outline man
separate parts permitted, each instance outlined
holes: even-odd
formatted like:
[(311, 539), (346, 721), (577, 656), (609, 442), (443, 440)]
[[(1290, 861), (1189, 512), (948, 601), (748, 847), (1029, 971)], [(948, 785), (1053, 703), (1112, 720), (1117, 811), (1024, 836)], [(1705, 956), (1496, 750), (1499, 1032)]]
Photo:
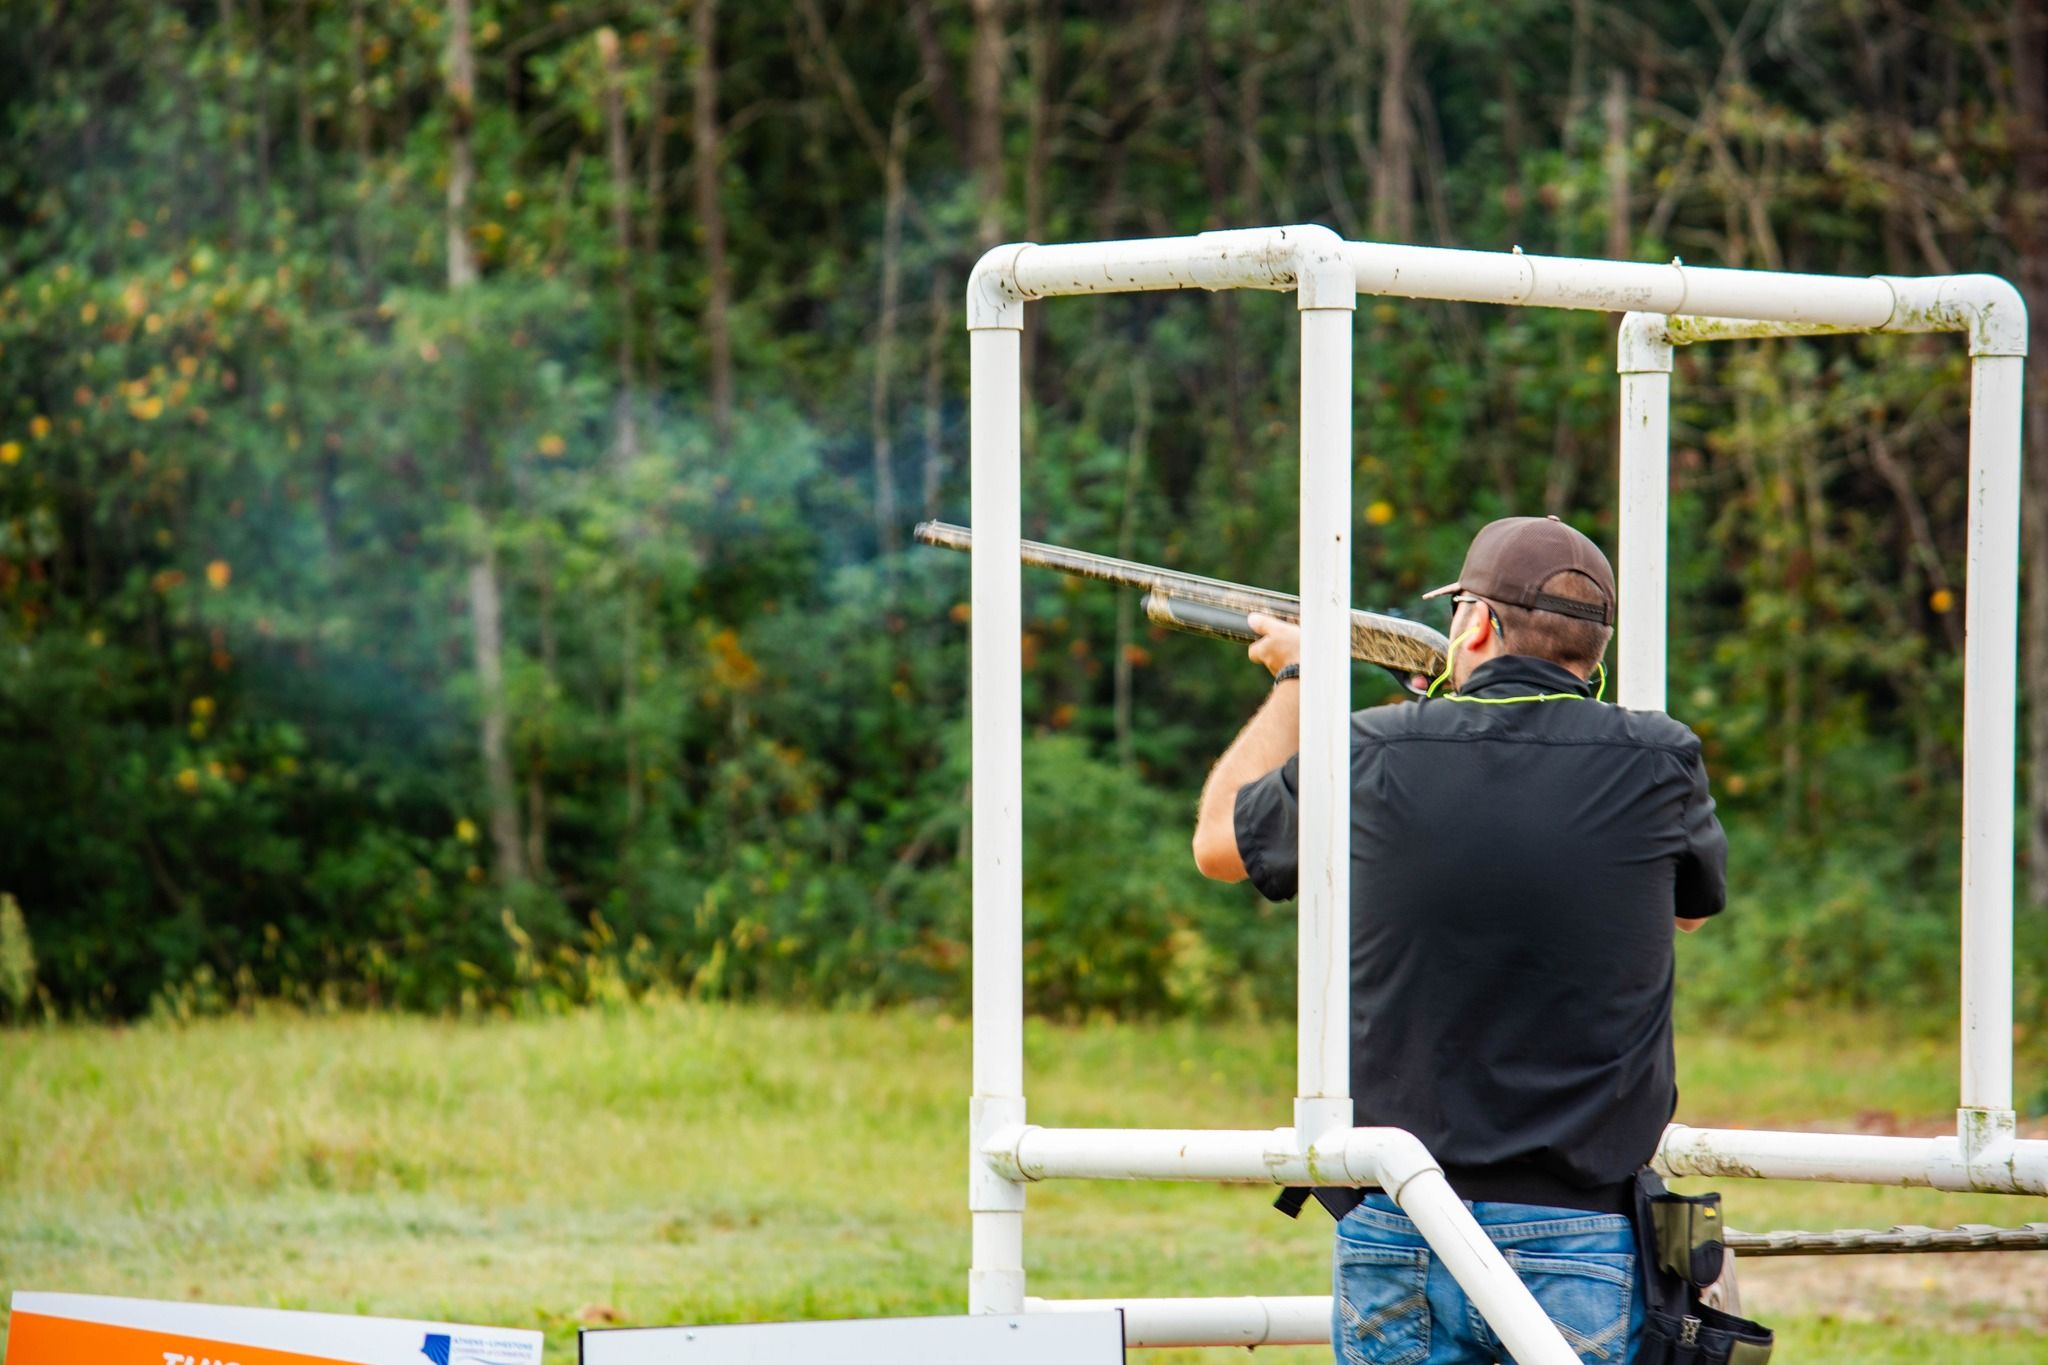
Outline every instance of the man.
[[(1427, 596), (1452, 596), (1448, 695), (1355, 713), (1352, 726), (1352, 1091), (1358, 1125), (1402, 1127), (1418, 1136), (1576, 1350), (1587, 1361), (1627, 1361), (1644, 1315), (1630, 1213), (1632, 1177), (1650, 1158), (1676, 1104), (1671, 1028), (1672, 926), (1689, 932), (1724, 906), (1726, 848), (1693, 732), (1661, 713), (1629, 712), (1601, 702), (1616, 593), (1608, 560), (1587, 537), (1553, 517), (1496, 520), (1474, 538), (1458, 581)], [(1436, 1365), (1504, 1359), (1499, 1342), (1388, 1195), (1369, 1191), (1336, 1229), (1333, 1339), (1338, 1361), (1368, 1365)], [(1214, 767), (1202, 795), (1193, 851), (1205, 876), (1250, 881), (1270, 900), (1292, 899), (1297, 887), (1298, 628), (1260, 617), (1250, 655), (1276, 675), (1273, 693)]]

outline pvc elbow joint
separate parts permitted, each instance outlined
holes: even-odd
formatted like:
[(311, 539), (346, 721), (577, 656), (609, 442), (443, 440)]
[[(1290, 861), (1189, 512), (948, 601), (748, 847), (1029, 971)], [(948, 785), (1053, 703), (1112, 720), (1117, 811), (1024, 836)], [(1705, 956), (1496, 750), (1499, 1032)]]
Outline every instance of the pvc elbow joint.
[(966, 294), (968, 330), (1021, 330), (1023, 325), (1023, 303), (1027, 300), (1016, 281), (1016, 259), (1034, 243), (1009, 243), (990, 248), (979, 260), (970, 274)]
[(2028, 316), (2025, 301), (2017, 288), (2004, 278), (1983, 273), (1922, 278), (1879, 276), (1892, 289), (1895, 301), (1892, 315), (1880, 330), (1891, 332), (1961, 330), (1967, 335), (1972, 356), (2026, 356), (2028, 349)]

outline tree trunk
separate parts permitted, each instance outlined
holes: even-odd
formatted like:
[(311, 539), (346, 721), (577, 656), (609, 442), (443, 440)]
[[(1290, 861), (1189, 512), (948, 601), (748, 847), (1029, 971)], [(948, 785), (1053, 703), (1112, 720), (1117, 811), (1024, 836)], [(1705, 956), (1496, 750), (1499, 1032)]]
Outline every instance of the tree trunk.
[(1413, 131), (1408, 102), (1408, 75), (1412, 38), (1409, 30), (1410, 0), (1386, 0), (1383, 11), (1384, 55), (1378, 114), (1378, 139), (1372, 211), (1373, 239), (1386, 242), (1409, 242), (1413, 234)]
[(2019, 0), (2011, 19), (2015, 131), (2015, 206), (2012, 238), (2019, 262), (2019, 283), (2025, 295), (2030, 319), (2026, 418), (2027, 448), (2022, 504), (2026, 543), (2023, 690), (2028, 705), (2027, 900), (2037, 912), (2048, 910), (2048, 0)]
[(931, 273), (928, 297), (928, 326), (923, 404), (924, 455), (921, 494), (923, 517), (935, 520), (940, 514), (943, 483), (943, 447), (944, 360), (952, 316), (942, 273), (935, 270)]
[(969, 157), (977, 188), (977, 233), (982, 246), (994, 245), (1003, 238), (1002, 208), (1004, 169), (1002, 164), (1001, 105), (1003, 42), (1002, 0), (971, 0), (974, 23), (974, 38), (970, 71), (971, 120), (969, 138)]
[[(1237, 210), (1248, 224), (1263, 221), (1263, 157), (1259, 134), (1262, 107), (1264, 60), (1251, 54), (1239, 79), (1237, 117), (1240, 146)], [(1246, 0), (1245, 18), (1252, 31), (1257, 32), (1264, 21), (1263, 0)], [(1235, 300), (1236, 290), (1228, 296)]]
[(1608, 199), (1606, 254), (1610, 259), (1625, 260), (1632, 255), (1629, 170), (1630, 166), (1628, 93), (1624, 74), (1618, 69), (1610, 72), (1603, 104), (1605, 128), (1605, 174)]
[(890, 394), (898, 320), (901, 266), (901, 245), (905, 198), (904, 167), (909, 127), (907, 100), (899, 100), (892, 123), (885, 166), (885, 205), (879, 305), (871, 398), (871, 434), (873, 455), (874, 511), (879, 552), (887, 557), (899, 548), (894, 470), (893, 427)]
[[(1044, 241), (1047, 234), (1046, 183), (1055, 140), (1053, 129), (1057, 126), (1052, 98), (1059, 50), (1057, 30), (1061, 0), (1031, 0), (1028, 11), (1027, 42), (1030, 95), (1027, 116), (1027, 146), (1024, 185), (1024, 241)], [(1033, 327), (1025, 331), (1020, 359), (1021, 385), (1024, 395), (1031, 395), (1045, 340), (1043, 328)]]
[[(659, 272), (668, 191), (666, 157), (668, 126), (666, 68), (674, 46), (665, 28), (654, 35), (654, 56), (650, 66), (647, 125), (644, 151), (646, 203), (640, 226), (641, 253), (652, 269)], [(658, 392), (657, 352), (651, 332), (648, 347), (640, 357), (642, 378), (651, 391)], [(659, 288), (654, 290), (656, 296), (650, 307), (658, 316), (661, 305)]]
[[(517, 798), (509, 749), (509, 718), (504, 676), (501, 602), (487, 476), (488, 458), (470, 412), (464, 411), (466, 491), (481, 537), (466, 575), (474, 664), (479, 688), (481, 754), (485, 771), (494, 874), (500, 886), (511, 886), (526, 879)], [(477, 283), (477, 266), (468, 236), (468, 202), (474, 179), (472, 140), (475, 80), (470, 0), (450, 0), (445, 80), (450, 110), (450, 147), (446, 210), (447, 269), (450, 293), (458, 297)]]
[(315, 139), (316, 123), (312, 100), (312, 86), (308, 63), (311, 44), (309, 17), (309, 0), (294, 0), (293, 17), (294, 41), (294, 84), (296, 96), (297, 172), (302, 185), (310, 195), (316, 195), (319, 187), (315, 159)]
[(1056, 81), (1059, 50), (1057, 35), (1060, 0), (1031, 0), (1028, 41), (1030, 92), (1028, 115), (1028, 146), (1024, 190), (1024, 240), (1042, 241), (1047, 227), (1045, 184), (1055, 142), (1053, 92)]
[(731, 286), (721, 188), (723, 146), (718, 111), (717, 0), (695, 0), (692, 17), (693, 57), (693, 134), (695, 207), (703, 237), (706, 296), (703, 319), (708, 355), (711, 420), (715, 450), (722, 455), (729, 444), (733, 409), (733, 367), (729, 321)]
[(351, 0), (349, 27), (349, 79), (350, 133), (360, 173), (367, 174), (371, 142), (365, 48), (367, 44), (365, 0)]
[[(603, 70), (602, 98), (611, 193), (610, 216), (616, 254), (619, 335), (617, 347), (618, 389), (614, 405), (613, 467), (623, 497), (631, 501), (627, 481), (640, 452), (637, 425), (636, 306), (633, 282), (635, 273), (630, 199), (632, 184), (618, 37), (608, 25), (595, 34)], [(640, 745), (638, 691), (640, 667), (639, 592), (633, 565), (636, 537), (630, 511), (622, 548), (621, 657), (620, 707), (624, 747), (627, 830), (638, 830), (644, 811), (644, 764)]]
[[(1151, 404), (1147, 374), (1141, 362), (1134, 364), (1131, 375), (1134, 418), (1127, 455), (1116, 553), (1119, 558), (1132, 559), (1135, 554), (1138, 503), (1150, 434)], [(1129, 769), (1134, 762), (1133, 739), (1135, 620), (1136, 593), (1117, 593), (1113, 710), (1115, 741), (1119, 764)]]
[(972, 153), (967, 128), (934, 17), (931, 0), (909, 0), (908, 12), (925, 82), (929, 90), (941, 124), (963, 162), (971, 161)]
[[(241, 147), (233, 132), (233, 121), (231, 116), (225, 139), (225, 155), (216, 159), (212, 169), (220, 209), (227, 218), (231, 250), (239, 253), (242, 248), (243, 205), (242, 200)], [(232, 53), (239, 47), (238, 26), (234, 0), (217, 0), (217, 20), (220, 46)], [(244, 87), (236, 81), (220, 97), (231, 114), (240, 112)]]
[(615, 429), (614, 455), (622, 467), (638, 456), (637, 397), (635, 269), (631, 215), (632, 183), (617, 32), (607, 26), (597, 30), (596, 39), (602, 63), (602, 101), (611, 192), (610, 217), (614, 242), (618, 304), (617, 366), (619, 386), (614, 405)]

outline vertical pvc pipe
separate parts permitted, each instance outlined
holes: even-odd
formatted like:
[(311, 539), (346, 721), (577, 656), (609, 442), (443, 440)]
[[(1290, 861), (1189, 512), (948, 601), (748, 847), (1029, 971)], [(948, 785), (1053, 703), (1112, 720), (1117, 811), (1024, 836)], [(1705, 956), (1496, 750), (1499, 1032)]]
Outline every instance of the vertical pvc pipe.
[(2014, 789), (2022, 404), (2025, 360), (2022, 356), (1977, 354), (1973, 358), (1966, 574), (1960, 1104), (1966, 1109), (2009, 1111), (2012, 1107)]
[(1663, 317), (1633, 312), (1624, 319), (1618, 338), (1617, 362), (1621, 389), (1619, 448), (1619, 545), (1616, 665), (1619, 675), (1616, 701), (1634, 710), (1666, 709), (1668, 636), (1669, 404), (1673, 349), (1665, 337)]
[(1301, 322), (1300, 469), (1300, 582), (1302, 613), (1299, 894), (1297, 1138), (1305, 1149), (1330, 1128), (1349, 1127), (1350, 741), (1350, 650), (1352, 462), (1352, 302), (1348, 280), (1325, 301), (1343, 306), (1302, 307)]
[(1021, 308), (1011, 307), (996, 325), (970, 325), (971, 520), (977, 540), (971, 560), (972, 902), (973, 1085), (969, 1187), (973, 1250), (969, 1281), (970, 1313), (1021, 1312), (1024, 1295), (1022, 1251), (1023, 1186), (997, 1177), (980, 1152), (982, 1140), (993, 1129), (1023, 1122), (1021, 585), (1020, 532), (1021, 392)]

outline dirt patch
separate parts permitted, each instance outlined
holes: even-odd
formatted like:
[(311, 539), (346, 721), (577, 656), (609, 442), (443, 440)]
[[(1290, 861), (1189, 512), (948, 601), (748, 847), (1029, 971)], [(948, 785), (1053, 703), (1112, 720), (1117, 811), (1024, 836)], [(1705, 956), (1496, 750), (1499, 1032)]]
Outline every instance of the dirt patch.
[(1741, 1260), (1739, 1277), (1745, 1313), (1767, 1323), (1775, 1316), (1826, 1315), (1849, 1321), (1876, 1322), (1903, 1321), (1960, 1332), (1990, 1328), (2039, 1330), (2048, 1325), (2048, 1251), (1797, 1257)]

